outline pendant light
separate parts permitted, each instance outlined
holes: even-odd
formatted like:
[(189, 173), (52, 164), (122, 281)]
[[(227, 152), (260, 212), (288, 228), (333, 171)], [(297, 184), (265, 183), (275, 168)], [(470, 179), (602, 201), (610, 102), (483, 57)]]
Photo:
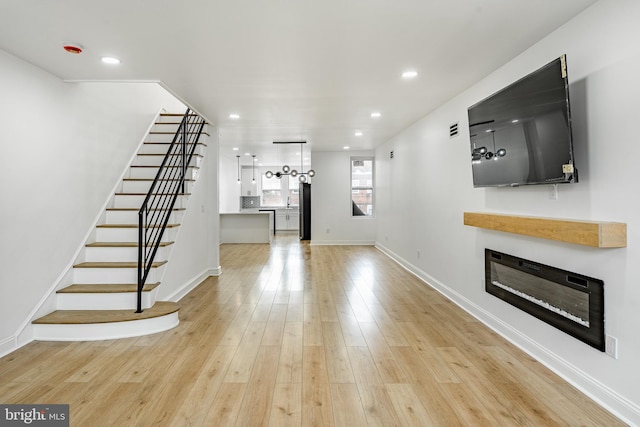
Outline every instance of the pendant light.
[(240, 162), (240, 156), (238, 155), (236, 155), (237, 161), (237, 183), (240, 184), (241, 184), (241, 179)]
[(303, 170), (303, 144), (307, 141), (274, 141), (273, 144), (300, 144), (300, 153), (301, 161), (300, 172), (295, 169), (292, 170), (287, 164), (282, 167), (282, 172), (278, 171), (277, 172), (267, 171), (265, 174), (266, 178), (270, 178), (275, 177), (281, 180), (282, 176), (289, 175), (293, 177), (298, 177), (299, 182), (304, 183), (308, 181), (307, 177), (311, 177), (315, 176), (315, 172), (312, 168), (306, 172), (302, 172)]
[(252, 184), (256, 184), (255, 173), (255, 169), (256, 155), (252, 155)]

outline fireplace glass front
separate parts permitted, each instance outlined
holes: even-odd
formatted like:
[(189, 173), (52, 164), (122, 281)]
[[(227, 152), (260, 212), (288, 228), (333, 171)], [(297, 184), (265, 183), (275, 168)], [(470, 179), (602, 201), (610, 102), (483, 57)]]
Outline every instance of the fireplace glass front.
[(551, 325), (604, 352), (604, 285), (603, 281), (491, 250), (486, 248), (485, 257), (486, 291)]

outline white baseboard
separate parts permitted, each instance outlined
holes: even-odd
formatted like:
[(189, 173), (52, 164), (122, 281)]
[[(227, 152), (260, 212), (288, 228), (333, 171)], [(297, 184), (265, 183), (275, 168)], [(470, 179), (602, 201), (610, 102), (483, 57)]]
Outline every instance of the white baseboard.
[(492, 314), (418, 268), (380, 243), (375, 243), (376, 248), (403, 267), (408, 271), (439, 292), (475, 318), (532, 357), (626, 423), (630, 425), (640, 425), (640, 407), (557, 355)]
[(321, 246), (326, 245), (337, 246), (341, 245), (366, 246), (375, 246), (376, 243), (373, 241), (348, 241), (344, 240), (332, 241), (326, 241), (324, 240), (320, 241), (311, 239), (310, 246)]
[(207, 269), (201, 273), (195, 276), (187, 282), (175, 292), (166, 298), (167, 301), (176, 302), (180, 300), (201, 283), (207, 278), (211, 276), (219, 276), (221, 273), (221, 267), (216, 267), (218, 268)]
[(8, 354), (14, 351), (18, 348), (15, 337), (9, 337), (2, 340), (0, 340), (0, 357), (3, 357)]

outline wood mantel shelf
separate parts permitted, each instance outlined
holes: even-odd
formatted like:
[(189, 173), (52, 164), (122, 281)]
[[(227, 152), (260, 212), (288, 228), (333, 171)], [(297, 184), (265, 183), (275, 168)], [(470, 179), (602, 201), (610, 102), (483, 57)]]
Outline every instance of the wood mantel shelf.
[(502, 214), (471, 212), (464, 212), (464, 221), (465, 225), (553, 240), (601, 248), (617, 248), (626, 247), (626, 223), (576, 220), (535, 217), (507, 215)]

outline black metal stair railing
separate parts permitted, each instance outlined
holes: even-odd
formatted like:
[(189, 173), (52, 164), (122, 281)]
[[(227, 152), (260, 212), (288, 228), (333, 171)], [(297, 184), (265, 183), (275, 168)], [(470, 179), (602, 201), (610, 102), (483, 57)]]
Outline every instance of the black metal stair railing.
[(137, 313), (142, 313), (142, 291), (153, 265), (155, 257), (175, 205), (178, 196), (185, 193), (185, 182), (190, 164), (206, 121), (201, 117), (187, 109), (176, 133), (159, 168), (154, 180), (138, 213), (138, 246)]

